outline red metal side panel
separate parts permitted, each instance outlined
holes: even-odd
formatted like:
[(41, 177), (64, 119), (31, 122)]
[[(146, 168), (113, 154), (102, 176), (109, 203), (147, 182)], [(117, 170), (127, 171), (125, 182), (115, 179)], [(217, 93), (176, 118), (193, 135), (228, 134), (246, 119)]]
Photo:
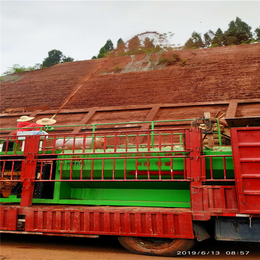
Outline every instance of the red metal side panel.
[(1, 206), (0, 211), (0, 230), (5, 230), (14, 231), (17, 229), (17, 225), (18, 209), (16, 208), (9, 207), (5, 207)]
[(231, 215), (239, 213), (236, 192), (236, 187), (234, 186), (221, 186), (207, 185), (203, 185), (205, 186), (197, 187), (202, 190), (203, 196), (203, 211), (193, 211), (193, 220), (208, 220), (213, 216), (217, 216), (225, 214), (231, 214)]
[(238, 207), (237, 202), (236, 191), (235, 187), (231, 186), (204, 186), (203, 189), (203, 193), (204, 211), (217, 212), (228, 212), (232, 213), (237, 212), (238, 214)]
[(194, 239), (192, 220), (192, 215), (189, 210), (177, 211), (167, 209), (157, 208), (107, 207), (38, 207), (34, 206), (26, 209), (26, 213), (25, 232), (32, 232), (54, 233), (65, 234), (109, 235), (128, 236), (159, 237)]
[(243, 213), (251, 213), (260, 214), (260, 127), (236, 128), (231, 129), (231, 135), (235, 175), (237, 190), (240, 212)]

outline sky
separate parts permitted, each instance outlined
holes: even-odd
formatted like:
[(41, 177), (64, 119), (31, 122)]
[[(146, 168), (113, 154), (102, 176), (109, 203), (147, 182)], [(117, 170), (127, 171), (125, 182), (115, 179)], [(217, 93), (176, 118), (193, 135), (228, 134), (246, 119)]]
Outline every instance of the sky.
[(50, 50), (56, 49), (61, 51), (64, 55), (72, 57), (75, 61), (88, 60), (98, 53), (100, 48), (105, 44), (107, 40), (111, 39), (115, 47), (119, 37), (126, 41), (137, 34), (148, 31), (156, 31), (160, 33), (171, 32), (175, 34), (171, 39), (172, 44), (184, 44), (190, 37), (193, 31), (203, 34), (210, 30), (215, 31), (220, 27), (224, 32), (228, 27), (229, 22), (239, 17), (251, 27), (253, 32), (260, 24), (260, 1), (153, 1), (122, 1), (72, 1), (11, 1), (1, 1), (1, 60), (0, 75), (15, 64), (27, 67), (40, 63), (47, 57)]

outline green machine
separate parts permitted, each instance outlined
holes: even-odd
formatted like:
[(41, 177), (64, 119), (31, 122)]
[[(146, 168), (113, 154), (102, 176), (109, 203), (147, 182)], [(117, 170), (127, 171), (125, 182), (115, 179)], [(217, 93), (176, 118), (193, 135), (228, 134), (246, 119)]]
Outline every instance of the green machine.
[[(33, 203), (48, 204), (82, 205), (131, 206), (167, 207), (190, 208), (190, 180), (187, 174), (189, 159), (189, 150), (186, 145), (185, 133), (186, 129), (178, 131), (166, 126), (155, 129), (155, 123), (168, 123), (175, 120), (168, 121), (146, 122), (151, 124), (151, 129), (144, 131), (134, 131), (114, 132), (96, 131), (97, 125), (89, 125), (93, 132), (84, 135), (62, 134), (42, 138), (40, 144), (38, 153), (34, 196)], [(210, 183), (217, 185), (219, 180), (225, 179), (231, 183), (234, 178), (234, 174), (231, 147), (220, 145), (212, 148), (204, 147), (203, 151), (205, 168), (205, 184)], [(8, 197), (2, 197), (0, 202), (20, 202), (19, 191), (16, 186), (16, 192), (12, 191)], [(91, 140), (90, 146), (76, 147), (76, 140), (86, 141)], [(14, 170), (12, 165), (7, 167), (2, 164), (2, 172)], [(99, 139), (105, 140), (100, 147), (95, 148), (95, 142)], [(56, 140), (61, 140), (64, 145), (54, 149)], [(16, 151), (16, 159), (22, 159), (23, 151)], [(64, 146), (68, 140), (72, 140), (72, 145), (69, 149)], [(1, 154), (8, 153), (2, 150)], [(98, 124), (102, 127), (106, 124)], [(7, 151), (11, 155), (13, 151)], [(137, 122), (127, 123), (132, 124)]]

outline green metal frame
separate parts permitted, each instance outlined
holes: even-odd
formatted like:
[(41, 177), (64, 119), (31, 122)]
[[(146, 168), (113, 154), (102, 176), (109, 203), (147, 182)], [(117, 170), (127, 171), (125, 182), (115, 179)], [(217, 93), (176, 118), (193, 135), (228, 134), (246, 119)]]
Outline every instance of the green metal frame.
[[(55, 182), (53, 199), (33, 199), (33, 203), (62, 204), (101, 205), (140, 206), (179, 207), (190, 207), (190, 181), (184, 182), (165, 181), (161, 182), (155, 180), (159, 176), (151, 176), (154, 182), (144, 181), (147, 176), (145, 175), (138, 178), (143, 179), (143, 182), (135, 182), (133, 176), (133, 182), (91, 182), (86, 179), (82, 182)], [(101, 149), (99, 154), (92, 154), (94, 146), (94, 138), (97, 133), (96, 130), (97, 126), (136, 124), (151, 124), (151, 151), (158, 152), (154, 155), (160, 156), (164, 156), (164, 153), (170, 154), (166, 151), (160, 151), (155, 147), (154, 138), (159, 135), (154, 132), (156, 123), (166, 123), (184, 121), (193, 121), (193, 119), (186, 119), (182, 120), (174, 120), (152, 121), (91, 124), (83, 125), (61, 126), (54, 126), (54, 129), (69, 127), (92, 127), (92, 141), (91, 148), (86, 151), (88, 155), (83, 155), (79, 158), (89, 158), (98, 157), (102, 158), (111, 157), (110, 153), (102, 153)], [(122, 160), (120, 162), (120, 151), (124, 152), (124, 149), (117, 148), (117, 153), (112, 155), (116, 159), (115, 168), (118, 177), (122, 178), (124, 172)], [(231, 147), (221, 147), (221, 148), (210, 150), (204, 149), (204, 155), (232, 155)], [(220, 158), (214, 158), (213, 165), (216, 177), (222, 178), (223, 172), (223, 165)], [(230, 179), (234, 178), (234, 174), (232, 156), (226, 160), (227, 175)], [(174, 158), (173, 170), (179, 171), (184, 169), (183, 158)], [(108, 179), (111, 172), (111, 164), (113, 160), (105, 159), (104, 170), (104, 177)], [(158, 159), (151, 157), (149, 171), (158, 171)], [(135, 170), (135, 159), (128, 158), (127, 165), (127, 173)], [(147, 166), (145, 166), (145, 160), (139, 154), (138, 165), (138, 170), (147, 170)], [(18, 202), (21, 200), (15, 196), (11, 196), (8, 198), (1, 198), (0, 202)], [(93, 172), (95, 177), (99, 179), (102, 162), (96, 165)], [(170, 159), (162, 158), (162, 171), (170, 169), (165, 166), (169, 163)], [(73, 176), (79, 175), (80, 168), (76, 163), (73, 167)], [(70, 164), (62, 168), (64, 178), (69, 174)], [(57, 157), (62, 159), (71, 158), (71, 151), (68, 151), (68, 155), (58, 155), (59, 151), (57, 151)], [(218, 119), (216, 119), (219, 139), (219, 145), (222, 146), (220, 129)], [(85, 177), (89, 174), (90, 169), (89, 162), (84, 165)], [(57, 161), (56, 176), (56, 181), (59, 177), (60, 165), (60, 161)], [(131, 156), (135, 156), (136, 147), (128, 148), (128, 152), (131, 152)], [(206, 169), (207, 177), (209, 174), (209, 158), (206, 158)], [(182, 133), (172, 133), (180, 135), (180, 144), (183, 143)], [(139, 148), (139, 152), (147, 152), (147, 148)], [(6, 128), (0, 130), (13, 130), (17, 128)], [(130, 134), (127, 138), (137, 136), (134, 134)], [(180, 179), (184, 176), (176, 176), (176, 179)], [(22, 152), (17, 151), (17, 155), (22, 154)], [(168, 179), (166, 174), (162, 179)], [(144, 136), (147, 134), (141, 134), (138, 136)], [(181, 149), (176, 148), (176, 152)], [(10, 155), (14, 152), (8, 152)], [(126, 135), (120, 134), (122, 137)], [(109, 152), (108, 148), (105, 152)]]

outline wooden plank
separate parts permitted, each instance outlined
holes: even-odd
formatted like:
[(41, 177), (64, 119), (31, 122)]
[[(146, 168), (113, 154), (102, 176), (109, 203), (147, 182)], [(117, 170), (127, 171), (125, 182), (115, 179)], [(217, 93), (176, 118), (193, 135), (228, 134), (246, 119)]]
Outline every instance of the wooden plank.
[[(160, 108), (160, 105), (154, 105), (150, 111), (147, 115), (144, 121), (153, 121), (158, 112)], [(146, 123), (148, 124), (143, 124), (140, 130), (146, 130), (150, 128), (151, 124), (149, 123), (150, 124)], [(145, 138), (144, 136), (140, 138), (140, 143), (142, 143), (144, 138)]]
[[(186, 107), (206, 106), (223, 105), (231, 105), (229, 104), (233, 101), (221, 101), (217, 102), (200, 102), (188, 103), (166, 104), (156, 104), (163, 108)], [(96, 111), (99, 112), (112, 111), (133, 110), (148, 109), (153, 107), (153, 105), (127, 105), (129, 106), (125, 106), (103, 107), (96, 107)], [(84, 113), (90, 111), (91, 107), (86, 109), (63, 109), (58, 113), (61, 114)], [(242, 100), (235, 100), (240, 104), (246, 103), (249, 104), (260, 103), (260, 99), (244, 99)], [(1, 112), (0, 117), (13, 117), (25, 115), (28, 115), (28, 112), (21, 112), (19, 113), (10, 114), (6, 113), (2, 113)], [(45, 111), (34, 111), (39, 115), (54, 114), (59, 110), (47, 110)]]
[[(158, 112), (160, 108), (160, 106), (158, 105), (154, 105), (150, 111), (147, 115), (144, 121), (153, 121)], [(149, 128), (150, 126), (150, 124), (145, 124), (147, 125), (143, 125), (141, 128), (141, 130), (144, 130)]]
[(237, 115), (236, 114), (238, 103), (238, 101), (236, 100), (231, 100), (228, 107), (226, 115), (226, 118), (233, 118)]
[[(220, 106), (222, 105), (228, 108), (227, 117), (231, 117), (235, 116), (236, 110), (238, 105), (246, 104), (250, 106), (250, 104), (255, 105), (260, 105), (260, 99), (254, 99), (250, 100), (235, 100), (215, 102), (206, 102), (186, 103), (174, 104), (136, 105), (125, 106), (103, 107), (97, 107), (82, 109), (62, 109), (58, 115), (62, 115), (79, 116), (84, 117), (81, 122), (77, 122), (77, 124), (84, 124), (88, 123), (92, 116), (90, 112), (94, 109), (98, 112), (106, 113), (110, 112), (114, 112), (116, 116), (116, 112), (132, 111), (136, 111), (138, 112), (146, 110), (149, 111), (144, 121), (150, 121), (154, 120), (158, 107), (162, 109), (166, 108), (170, 110), (176, 108), (182, 109), (186, 107), (187, 108), (194, 109), (198, 106), (205, 106), (205, 111), (207, 106), (209, 107)], [(0, 114), (0, 118), (5, 120), (5, 128), (10, 128), (14, 127), (14, 121), (19, 117), (23, 115), (28, 115), (28, 112), (22, 112), (18, 113), (14, 113), (10, 114), (6, 113), (4, 114)], [(30, 116), (45, 117), (56, 114), (58, 110), (48, 110), (42, 111), (39, 110), (31, 112)], [(175, 125), (185, 125), (189, 123), (183, 123), (178, 122), (172, 124)], [(12, 135), (14, 131), (9, 130), (7, 134)], [(142, 128), (144, 130), (149, 128), (148, 124)], [(71, 132), (75, 129), (71, 129), (69, 131)], [(77, 130), (76, 132), (81, 130)]]
[[(89, 111), (83, 118), (79, 123), (80, 125), (85, 124), (87, 124), (96, 112), (96, 108), (93, 108), (89, 110)], [(75, 134), (75, 133), (79, 133), (82, 127), (75, 127), (75, 128), (72, 133)]]

